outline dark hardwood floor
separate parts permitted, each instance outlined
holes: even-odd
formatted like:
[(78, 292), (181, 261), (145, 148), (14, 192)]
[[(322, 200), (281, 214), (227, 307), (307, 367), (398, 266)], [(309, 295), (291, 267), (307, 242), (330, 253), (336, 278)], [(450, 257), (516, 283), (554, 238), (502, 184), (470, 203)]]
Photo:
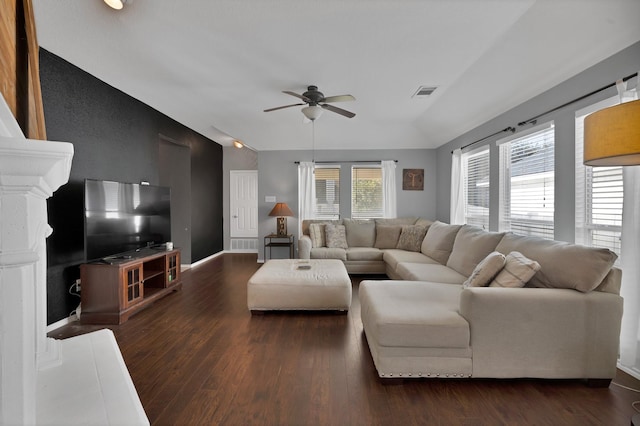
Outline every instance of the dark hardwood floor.
[[(322, 313), (279, 313), (251, 316), (246, 307), (246, 282), (258, 268), (255, 255), (226, 254), (184, 273), (184, 288), (157, 302), (119, 326), (112, 327), (149, 420), (157, 425), (438, 425), (628, 425), (635, 412), (631, 405), (640, 395), (612, 384), (609, 388), (590, 388), (579, 380), (416, 380), (388, 386), (379, 382), (362, 330), (357, 287), (363, 277), (353, 276), (353, 304), (347, 316)], [(49, 333), (51, 337), (62, 338), (102, 328), (73, 323)], [(615, 381), (640, 390), (640, 382), (619, 371)]]

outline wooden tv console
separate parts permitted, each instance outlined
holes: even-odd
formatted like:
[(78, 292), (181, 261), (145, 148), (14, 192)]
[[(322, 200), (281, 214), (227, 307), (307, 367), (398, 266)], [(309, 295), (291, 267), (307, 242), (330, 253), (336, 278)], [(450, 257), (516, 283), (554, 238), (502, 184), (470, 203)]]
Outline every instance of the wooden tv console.
[(182, 285), (180, 267), (180, 250), (153, 249), (149, 248), (123, 255), (104, 258), (102, 261), (84, 264), (80, 265), (81, 285), (81, 312), (80, 321), (84, 324), (122, 324), (132, 315), (173, 291), (181, 289)]

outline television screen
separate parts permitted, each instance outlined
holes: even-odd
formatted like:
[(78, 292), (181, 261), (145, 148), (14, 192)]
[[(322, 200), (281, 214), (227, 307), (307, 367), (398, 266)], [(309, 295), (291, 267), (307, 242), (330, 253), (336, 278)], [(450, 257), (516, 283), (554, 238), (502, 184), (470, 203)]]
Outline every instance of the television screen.
[(85, 184), (84, 202), (85, 206), (85, 260), (90, 261), (137, 250), (143, 248), (161, 244), (171, 240), (170, 199), (170, 188), (165, 187), (86, 179)]

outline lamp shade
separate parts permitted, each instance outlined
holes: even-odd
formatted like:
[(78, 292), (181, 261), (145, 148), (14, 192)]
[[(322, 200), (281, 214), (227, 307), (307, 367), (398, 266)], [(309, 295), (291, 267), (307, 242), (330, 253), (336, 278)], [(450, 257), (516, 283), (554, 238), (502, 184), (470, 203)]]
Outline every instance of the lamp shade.
[(591, 166), (627, 166), (640, 164), (640, 99), (600, 110), (587, 116), (584, 125), (584, 164)]
[(118, 10), (122, 9), (123, 8), (125, 3), (126, 3), (126, 0), (104, 0), (104, 2), (112, 8)]
[(293, 212), (290, 209), (286, 203), (276, 203), (276, 204), (269, 214), (269, 216), (283, 217), (286, 216), (294, 216)]
[(302, 112), (309, 120), (313, 121), (320, 117), (323, 113), (323, 109), (319, 106), (315, 105), (311, 106), (308, 106), (304, 108), (302, 108)]

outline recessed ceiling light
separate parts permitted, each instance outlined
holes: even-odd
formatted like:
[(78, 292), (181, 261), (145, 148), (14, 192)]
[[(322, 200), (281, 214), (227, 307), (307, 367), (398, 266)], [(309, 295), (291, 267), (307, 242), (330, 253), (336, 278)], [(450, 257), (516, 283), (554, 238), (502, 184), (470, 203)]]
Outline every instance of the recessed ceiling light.
[(417, 91), (416, 91), (412, 97), (424, 97), (429, 96), (438, 88), (435, 86), (420, 86)]

